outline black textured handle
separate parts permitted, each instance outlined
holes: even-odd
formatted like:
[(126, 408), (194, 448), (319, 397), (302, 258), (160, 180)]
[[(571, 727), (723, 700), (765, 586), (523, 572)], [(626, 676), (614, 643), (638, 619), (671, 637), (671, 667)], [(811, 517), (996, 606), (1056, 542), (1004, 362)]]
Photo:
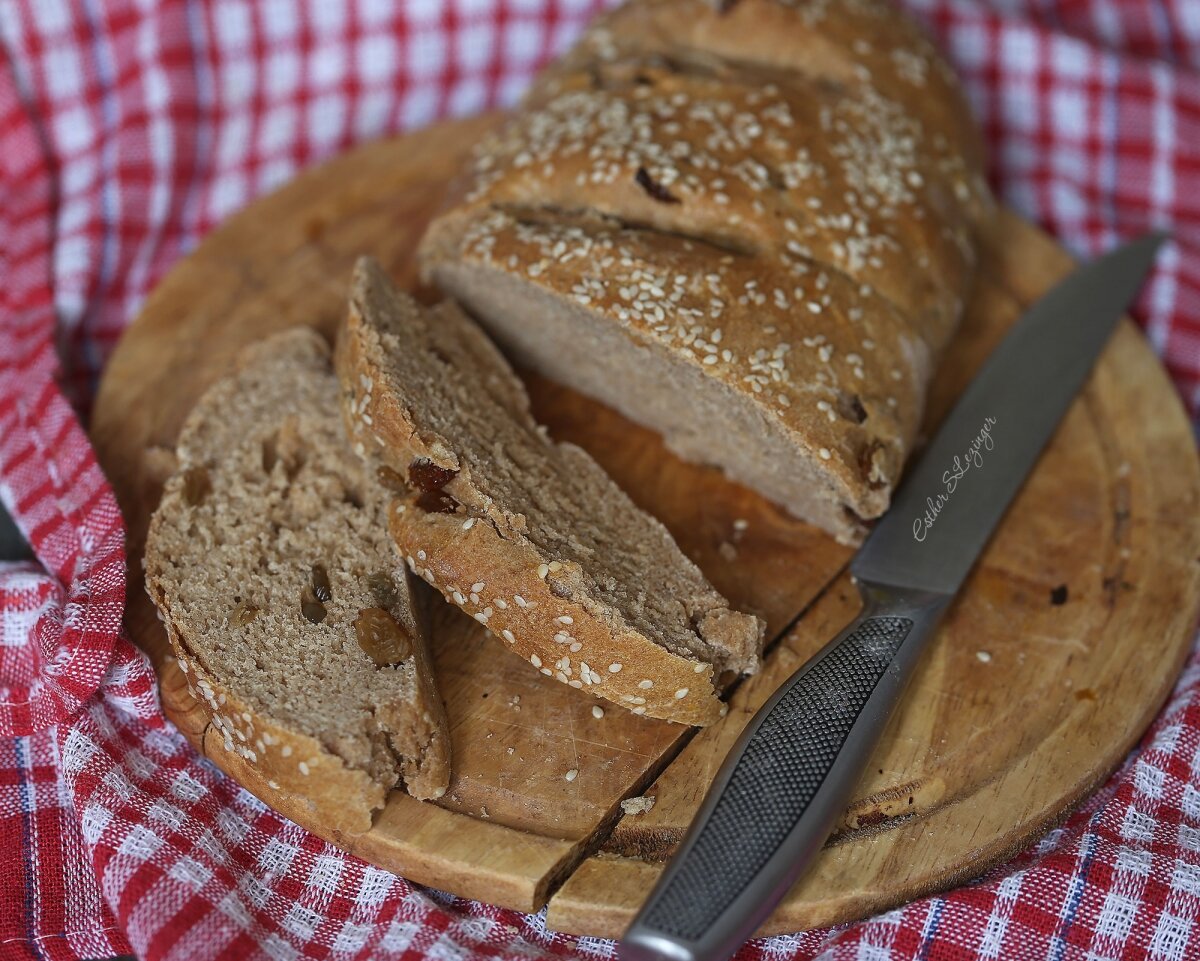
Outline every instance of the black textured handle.
[(670, 873), (636, 925), (687, 942), (698, 942), (761, 873), (805, 814), (828, 775), (840, 751), (914, 624), (909, 617), (876, 616), (863, 619), (777, 694), (776, 701), (751, 732), (725, 784), (707, 818), (677, 856)]

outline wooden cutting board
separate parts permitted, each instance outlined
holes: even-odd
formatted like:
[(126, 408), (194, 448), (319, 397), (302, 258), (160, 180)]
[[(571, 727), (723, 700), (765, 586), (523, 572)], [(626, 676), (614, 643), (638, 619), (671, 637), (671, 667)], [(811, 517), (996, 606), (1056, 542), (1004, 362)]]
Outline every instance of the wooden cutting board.
[[(372, 831), (359, 837), (339, 836), (315, 817), (303, 798), (274, 792), (213, 734), (185, 687), (141, 582), (140, 552), (162, 480), (156, 471), (191, 405), (243, 345), (290, 325), (309, 324), (330, 335), (343, 312), (351, 263), (363, 251), (378, 256), (403, 283), (414, 284), (412, 252), (459, 159), (492, 120), (482, 117), (367, 146), (308, 173), (232, 218), (175, 267), (149, 300), (110, 360), (97, 402), (92, 435), (128, 522), (130, 569), (128, 628), (158, 665), (165, 711), (200, 749), (261, 799), (334, 843), (421, 883), (526, 911), (548, 904), (551, 927), (595, 935), (617, 935), (651, 885), (738, 730), (768, 692), (854, 615), (858, 603), (845, 571), (851, 552), (711, 470), (685, 464), (665, 452), (657, 436), (559, 386), (531, 379), (536, 412), (555, 434), (585, 446), (644, 508), (659, 516), (719, 589), (737, 605), (765, 616), (772, 641), (764, 672), (737, 688), (728, 718), (699, 734), (672, 724), (636, 717), (542, 676), (451, 607), (440, 610), (434, 656), (453, 731), (454, 778), (448, 795), (435, 806), (394, 791)], [(1200, 469), (1189, 424), (1165, 375), (1135, 328), (1125, 322), (934, 640), (828, 849), (763, 929), (774, 933), (856, 918), (978, 874), (1048, 829), (1116, 767), (1162, 705), (1187, 651), (1200, 597)], [(968, 316), (933, 388), (928, 421), (933, 425), (1022, 308), (1071, 267), (1069, 258), (1039, 231), (1005, 212), (988, 241)], [(644, 794), (656, 800), (650, 812), (622, 816), (621, 799)]]

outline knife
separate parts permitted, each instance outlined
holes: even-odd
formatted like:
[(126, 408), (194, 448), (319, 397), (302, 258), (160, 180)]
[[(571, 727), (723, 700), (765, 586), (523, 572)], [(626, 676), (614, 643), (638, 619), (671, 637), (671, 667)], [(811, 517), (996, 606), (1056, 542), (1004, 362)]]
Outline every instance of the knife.
[(31, 560), (35, 556), (7, 511), (2, 501), (0, 501), (0, 561), (16, 561)]
[(1077, 269), (1022, 315), (971, 382), (849, 567), (864, 601), (859, 616), (774, 693), (751, 720), (726, 759), (680, 846), (622, 941), (619, 955), (629, 961), (724, 961), (757, 929), (819, 852), (845, 806), (928, 639), (1087, 376), (1120, 317), (1141, 287), (1165, 235), (1153, 232)]

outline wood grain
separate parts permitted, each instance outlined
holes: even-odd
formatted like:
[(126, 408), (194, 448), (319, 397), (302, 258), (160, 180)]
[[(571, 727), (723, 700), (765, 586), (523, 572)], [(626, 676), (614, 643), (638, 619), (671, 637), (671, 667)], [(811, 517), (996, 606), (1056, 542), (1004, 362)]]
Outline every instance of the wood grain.
[[(790, 932), (861, 917), (977, 875), (1020, 849), (1059, 820), (1113, 770), (1155, 715), (1186, 655), (1200, 595), (1200, 474), (1186, 419), (1141, 335), (1125, 321), (949, 613), (824, 853), (762, 928), (762, 933)], [(583, 863), (550, 902), (548, 924), (561, 930), (616, 937), (627, 925), (696, 811), (724, 756), (745, 724), (776, 687), (858, 612), (860, 604), (847, 575), (841, 575), (785, 637), (764, 672), (737, 689), (725, 724), (699, 733), (646, 793), (656, 801), (650, 812), (623, 817), (608, 838), (602, 854)], [(939, 417), (1019, 310), (1071, 268), (1066, 254), (1014, 218), (1006, 218), (993, 241), (972, 305), (971, 320), (947, 358), (932, 401), (931, 419)]]
[[(271, 791), (248, 766), (204, 735), (205, 717), (189, 697), (141, 584), (140, 557), (148, 518), (159, 497), (161, 463), (191, 405), (244, 344), (284, 327), (305, 323), (330, 334), (343, 311), (350, 268), (358, 253), (374, 253), (402, 283), (414, 284), (411, 253), (461, 155), (492, 121), (483, 117), (368, 146), (310, 172), (229, 220), (165, 278), (115, 351), (98, 396), (92, 436), (130, 528), (129, 632), (155, 658), (168, 716), (221, 767), (274, 807), (331, 841), (420, 882), (515, 908), (535, 910), (566, 880), (551, 902), (551, 923), (587, 933), (615, 934), (653, 881), (659, 865), (629, 855), (661, 857), (675, 841), (728, 742), (766, 692), (852, 616), (856, 602), (843, 573), (850, 551), (710, 470), (676, 461), (654, 435), (552, 383), (530, 379), (535, 411), (555, 434), (585, 446), (643, 507), (660, 517), (713, 582), (736, 604), (765, 616), (778, 643), (762, 676), (736, 690), (730, 718), (696, 738), (678, 726), (634, 716), (540, 676), (454, 609), (443, 607), (436, 623), (435, 662), (451, 722), (455, 769), (451, 790), (436, 806), (394, 792), (371, 832), (354, 838), (335, 836), (300, 798)], [(1199, 596), (1198, 468), (1188, 425), (1166, 380), (1137, 333), (1124, 328), (953, 612), (881, 747), (835, 845), (772, 923), (776, 930), (853, 917), (964, 875), (1024, 844), (1111, 769), (1150, 719), (1178, 670)], [(937, 418), (1020, 309), (1067, 266), (1064, 255), (1028, 225), (1006, 215), (998, 227), (966, 324), (941, 370), (930, 405)], [(650, 790), (659, 800), (651, 814), (618, 820), (620, 799)], [(1066, 583), (1068, 603), (1051, 605), (1049, 591)], [(603, 843), (611, 853), (583, 859)]]

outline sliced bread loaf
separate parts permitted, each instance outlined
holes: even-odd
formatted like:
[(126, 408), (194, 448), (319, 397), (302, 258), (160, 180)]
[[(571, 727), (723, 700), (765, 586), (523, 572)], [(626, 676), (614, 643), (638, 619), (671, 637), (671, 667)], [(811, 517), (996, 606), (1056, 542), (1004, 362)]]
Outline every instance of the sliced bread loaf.
[(343, 405), (350, 431), (379, 451), (415, 492), (393, 504), (390, 529), (412, 568), (543, 673), (643, 714), (694, 724), (710, 723), (723, 713), (714, 684), (722, 672), (752, 672), (757, 668), (764, 630), (759, 619), (735, 611), (682, 553), (662, 524), (640, 510), (584, 451), (568, 443), (554, 443), (534, 421), (523, 386), (480, 329), (450, 302), (426, 312), (397, 291), (374, 262), (363, 260), (356, 268), (348, 319), (339, 337), (336, 364), (344, 389)]
[(521, 108), (481, 143), (451, 202), (427, 230), (420, 249), (423, 275), (460, 302), (519, 363), (593, 396), (661, 434), (681, 456), (711, 464), (850, 544), (860, 541), (872, 519), (882, 514), (915, 442), (929, 377), (958, 322), (973, 279), (977, 239), (994, 209), (982, 173), (980, 138), (952, 73), (917, 27), (887, 0), (633, 0), (605, 15), (534, 83)]
[(210, 387), (187, 419), (177, 445), (178, 466), (151, 521), (145, 554), (147, 589), (158, 606), (192, 693), (205, 704), (228, 749), (259, 768), (275, 789), (292, 789), (323, 809), (326, 822), (347, 833), (363, 832), (398, 780), (417, 798), (439, 797), (449, 784), (449, 742), (445, 713), (431, 674), (423, 612), (385, 526), (390, 495), (369, 465), (350, 450), (339, 412), (339, 392), (327, 345), (316, 333), (298, 327), (246, 349), (234, 373)]

